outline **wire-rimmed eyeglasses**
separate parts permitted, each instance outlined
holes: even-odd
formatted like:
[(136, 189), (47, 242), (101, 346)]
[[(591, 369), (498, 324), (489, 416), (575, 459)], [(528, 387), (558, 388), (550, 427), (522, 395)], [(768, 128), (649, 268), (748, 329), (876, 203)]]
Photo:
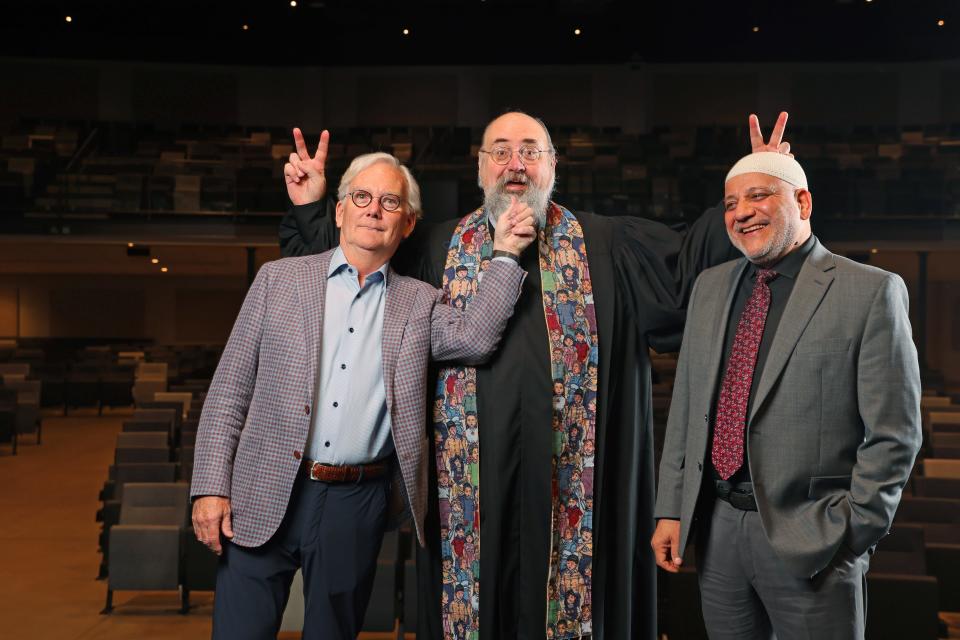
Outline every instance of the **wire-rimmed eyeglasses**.
[[(493, 162), (499, 165), (504, 165), (508, 163), (513, 156), (514, 150), (507, 146), (498, 145), (493, 147), (489, 150), (480, 149), (479, 152), (489, 154)], [(543, 153), (551, 153), (551, 150), (546, 150), (533, 146), (521, 146), (517, 151), (522, 163), (526, 165), (537, 163)]]

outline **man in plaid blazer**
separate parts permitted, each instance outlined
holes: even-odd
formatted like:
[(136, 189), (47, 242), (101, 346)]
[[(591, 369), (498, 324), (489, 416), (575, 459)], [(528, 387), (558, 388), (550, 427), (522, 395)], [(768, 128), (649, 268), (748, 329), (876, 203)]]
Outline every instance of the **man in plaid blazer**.
[[(379, 153), (356, 157), (341, 180), (336, 210), (341, 246), (320, 255), (279, 260), (263, 266), (249, 290), (207, 395), (199, 426), (192, 487), (194, 527), (198, 538), (222, 556), (218, 573), (213, 638), (267, 638), (276, 636), (295, 570), (303, 568), (306, 602), (304, 638), (355, 639), (369, 599), (380, 545), (390, 516), (408, 509), (422, 545), (427, 496), (426, 385), (428, 358), (479, 364), (492, 353), (513, 310), (525, 274), (516, 258), (535, 236), (533, 217), (526, 205), (514, 204), (504, 229), (498, 228), (494, 254), (474, 302), (465, 313), (443, 302), (441, 292), (424, 283), (392, 272), (388, 263), (402, 240), (413, 231), (420, 209), (419, 190), (409, 171), (390, 155)], [(300, 177), (295, 170), (285, 177), (294, 189)]]

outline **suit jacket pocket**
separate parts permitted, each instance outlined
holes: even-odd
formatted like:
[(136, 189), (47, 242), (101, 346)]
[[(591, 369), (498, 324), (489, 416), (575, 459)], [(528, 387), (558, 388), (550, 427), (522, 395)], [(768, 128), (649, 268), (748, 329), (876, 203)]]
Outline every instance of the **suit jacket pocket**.
[(819, 499), (831, 494), (840, 493), (849, 491), (852, 479), (852, 475), (839, 475), (837, 476), (816, 476), (810, 477), (809, 483), (808, 494), (809, 498), (815, 500)]
[(796, 349), (797, 355), (814, 355), (832, 353), (842, 353), (848, 351), (851, 343), (851, 338), (840, 338), (838, 339), (824, 339), (798, 343)]

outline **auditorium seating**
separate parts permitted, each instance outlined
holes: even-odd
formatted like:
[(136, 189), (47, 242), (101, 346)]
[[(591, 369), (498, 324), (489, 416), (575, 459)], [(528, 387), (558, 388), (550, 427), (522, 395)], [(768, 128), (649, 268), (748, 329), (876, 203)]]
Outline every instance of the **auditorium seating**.
[(40, 412), (41, 382), (36, 380), (21, 380), (5, 380), (2, 387), (16, 391), (17, 397), (16, 403), (17, 407), (16, 428), (18, 435), (35, 435), (37, 445), (41, 443), (42, 439)]
[[(113, 593), (118, 590), (179, 590), (181, 585), (182, 561), (189, 511), (189, 486), (184, 483), (128, 483), (124, 489), (119, 522), (111, 528), (109, 535), (110, 552), (106, 603), (103, 613), (110, 613), (113, 608)], [(185, 612), (188, 605), (184, 598), (180, 609)]]
[(181, 414), (185, 418), (190, 407), (192, 399), (192, 393), (188, 391), (186, 392), (181, 391), (177, 392), (171, 391), (166, 392), (155, 392), (153, 399), (156, 402), (182, 403), (182, 407)]
[(923, 462), (924, 475), (928, 477), (960, 479), (960, 459), (950, 459), (928, 458)]
[(168, 384), (168, 363), (148, 362), (142, 362), (137, 365), (136, 375), (132, 392), (134, 401), (138, 406), (145, 402), (154, 400), (154, 394), (158, 392), (165, 392)]
[(924, 476), (915, 476), (912, 480), (912, 486), (913, 494), (920, 497), (947, 498), (960, 500), (960, 478), (944, 478)]
[[(5, 173), (0, 152), (0, 190), (17, 194), (10, 203), (36, 219), (63, 211), (75, 218), (143, 215), (166, 212), (192, 216), (231, 215), (271, 220), (287, 208), (281, 177), (282, 164), (292, 148), (289, 130), (185, 125), (174, 131), (121, 123), (100, 122), (87, 125), (80, 133), (97, 132), (98, 144), (84, 150), (70, 171), (62, 171), (57, 162), (48, 159), (41, 172), (17, 163), (39, 160), (10, 158)], [(744, 126), (660, 127), (645, 133), (625, 133), (616, 128), (553, 126), (552, 132), (560, 163), (557, 188), (567, 206), (606, 213), (674, 218), (699, 212), (705, 202), (715, 202), (724, 171), (743, 153), (747, 136)], [(818, 215), (830, 217), (907, 217), (960, 214), (960, 185), (950, 177), (960, 154), (960, 125), (935, 128), (827, 127), (791, 125), (790, 138), (822, 197)], [(455, 182), (459, 191), (458, 210), (468, 211), (476, 204), (476, 155), (481, 128), (391, 126), (333, 131), (327, 170), (337, 176), (352, 156), (374, 150), (390, 151), (413, 166), (421, 180)], [(10, 139), (22, 147), (16, 154), (30, 153), (23, 133)], [(30, 122), (17, 125), (29, 137)]]
[[(203, 397), (209, 384), (209, 378), (170, 378), (192, 389), (161, 401), (150, 400), (138, 403), (131, 417), (122, 421), (122, 431), (116, 435), (115, 464), (111, 466), (100, 494), (101, 507), (96, 516), (102, 524), (99, 540), (102, 557), (99, 576), (109, 580), (109, 590), (176, 588), (181, 590), (181, 612), (188, 612), (190, 591), (214, 589), (217, 557), (196, 541), (190, 525), (181, 526), (176, 571), (159, 572), (148, 566), (145, 573), (136, 567), (128, 566), (141, 547), (148, 548), (159, 535), (153, 527), (128, 529), (123, 527), (113, 530), (126, 520), (122, 514), (126, 487), (178, 486), (187, 491), (192, 473), (196, 420), (186, 434), (186, 447), (181, 444), (184, 411), (193, 405), (193, 395)], [(213, 351), (207, 348), (161, 348), (147, 348), (144, 358), (123, 356), (137, 362), (141, 373), (158, 378), (172, 371), (183, 371), (187, 375), (209, 370)], [(170, 362), (150, 362), (155, 358), (167, 358)], [(109, 613), (112, 596), (108, 595), (108, 604), (104, 611)], [(188, 500), (182, 517), (188, 520)], [(121, 539), (119, 557), (113, 552)], [(132, 370), (127, 389), (129, 394), (133, 378)], [(119, 352), (114, 348), (115, 358), (120, 359)]]
[(4, 404), (0, 403), (0, 444), (9, 444), (13, 455), (17, 455), (18, 439), (16, 420), (17, 413), (15, 405), (11, 404)]

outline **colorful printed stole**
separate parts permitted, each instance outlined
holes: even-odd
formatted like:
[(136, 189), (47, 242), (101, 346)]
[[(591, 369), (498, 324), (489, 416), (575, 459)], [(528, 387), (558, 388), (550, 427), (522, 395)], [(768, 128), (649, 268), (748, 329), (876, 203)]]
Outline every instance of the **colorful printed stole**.
[[(583, 231), (572, 212), (550, 202), (545, 229), (540, 229), (538, 247), (553, 389), (552, 512), (546, 623), (555, 638), (575, 638), (592, 633), (591, 595), (594, 450), (598, 360), (597, 327)], [(469, 367), (446, 367), (439, 372), (434, 410), (434, 420), (441, 534), (443, 631), (457, 640), (476, 640), (479, 636), (480, 491), (476, 369)], [(476, 294), (486, 259), (492, 255), (492, 239), (482, 208), (463, 218), (454, 231), (442, 279), (447, 303), (464, 309)]]

